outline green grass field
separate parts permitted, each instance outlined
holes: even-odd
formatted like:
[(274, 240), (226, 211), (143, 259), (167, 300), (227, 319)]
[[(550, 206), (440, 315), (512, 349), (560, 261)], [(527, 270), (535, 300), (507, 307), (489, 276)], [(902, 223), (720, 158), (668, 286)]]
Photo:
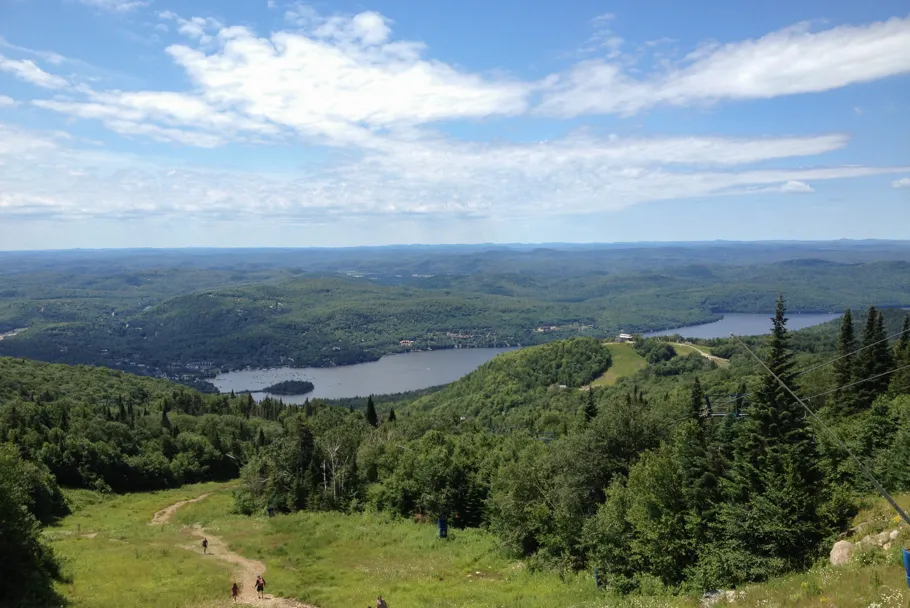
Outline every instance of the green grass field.
[(591, 386), (612, 386), (621, 378), (627, 376), (632, 375), (640, 369), (644, 368), (647, 364), (644, 358), (635, 351), (632, 343), (610, 343), (607, 345), (612, 358), (612, 363), (610, 368), (602, 375), (591, 383)]
[(435, 525), (413, 523), (378, 514), (301, 513), (271, 518), (250, 518), (228, 514), (233, 501), (230, 494), (219, 494), (180, 510), (175, 519), (186, 525), (200, 523), (208, 530), (229, 541), (234, 551), (267, 563), (270, 592), (287, 597), (294, 597), (322, 608), (343, 608), (373, 604), (380, 592), (394, 608), (507, 606), (529, 608), (617, 606), (695, 606), (695, 601), (640, 598), (634, 605), (596, 590), (591, 573), (570, 574), (564, 582), (554, 573), (529, 573), (522, 563), (505, 556), (492, 536), (481, 530), (450, 530), (448, 539), (439, 539)]
[[(271, 518), (231, 515), (232, 496), (226, 484), (203, 484), (172, 491), (109, 497), (82, 491), (69, 496), (81, 504), (77, 512), (46, 532), (73, 581), (59, 587), (75, 607), (218, 607), (232, 605), (227, 595), (232, 573), (225, 563), (180, 546), (197, 543), (184, 526), (199, 524), (229, 543), (232, 552), (265, 562), (270, 594), (301, 599), (323, 608), (373, 605), (380, 592), (394, 608), (421, 607), (630, 608), (698, 606), (697, 597), (616, 597), (595, 589), (590, 572), (561, 577), (551, 572), (529, 572), (522, 562), (507, 558), (492, 536), (481, 530), (451, 530), (448, 540), (437, 539), (436, 526), (395, 519), (379, 514), (301, 513)], [(820, 606), (844, 608), (907, 606), (910, 597), (900, 559), (900, 544), (910, 542), (910, 530), (904, 530), (892, 550), (870, 554), (851, 565), (834, 568), (823, 558), (813, 570), (740, 589), (734, 606)], [(853, 522), (868, 522), (861, 535), (897, 527), (884, 501), (875, 500)], [(213, 491), (208, 499), (180, 508), (169, 525), (148, 526), (154, 512), (172, 503)], [(901, 505), (910, 506), (910, 494), (900, 497)]]
[(76, 512), (45, 531), (54, 549), (64, 562), (64, 571), (72, 579), (71, 583), (60, 586), (60, 591), (72, 602), (72, 606), (98, 608), (147, 607), (176, 608), (186, 606), (219, 606), (211, 600), (226, 596), (229, 569), (213, 560), (208, 560), (176, 546), (190, 538), (175, 526), (150, 526), (149, 522), (156, 511), (181, 500), (224, 488), (226, 484), (201, 484), (176, 490), (128, 495), (103, 496), (86, 491), (68, 492), (68, 498), (78, 506)]

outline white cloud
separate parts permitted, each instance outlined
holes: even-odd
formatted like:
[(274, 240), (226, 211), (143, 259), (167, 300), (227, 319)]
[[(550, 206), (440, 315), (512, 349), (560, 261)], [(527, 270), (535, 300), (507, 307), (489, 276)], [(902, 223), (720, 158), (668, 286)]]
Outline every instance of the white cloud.
[[(79, 119), (96, 121), (125, 136), (206, 148), (239, 142), (329, 145), (342, 152), (329, 161), (286, 173), (228, 172), (180, 166), (166, 161), (106, 155), (65, 146), (56, 137), (46, 146), (28, 149), (32, 162), (8, 152), (0, 179), (0, 213), (23, 216), (56, 214), (62, 217), (139, 217), (152, 214), (194, 217), (345, 218), (389, 214), (507, 219), (611, 211), (650, 201), (726, 195), (812, 191), (807, 182), (906, 172), (906, 167), (837, 167), (791, 170), (749, 167), (754, 163), (819, 155), (845, 148), (849, 139), (841, 133), (802, 137), (607, 137), (585, 129), (543, 143), (461, 143), (430, 129), (441, 122), (528, 115), (534, 92), (546, 91), (544, 106), (553, 111), (556, 96), (567, 91), (566, 82), (599, 94), (598, 106), (580, 94), (580, 111), (633, 111), (651, 104), (643, 93), (654, 93), (654, 103), (686, 103), (732, 95), (734, 85), (715, 82), (713, 92), (693, 93), (707, 72), (733, 79), (725, 70), (742, 69), (739, 86), (749, 90), (748, 83), (773, 81), (752, 45), (766, 52), (786, 38), (808, 47), (808, 54), (790, 62), (828, 65), (819, 52), (839, 52), (847, 73), (854, 65), (821, 34), (780, 33), (740, 45), (704, 46), (662, 78), (640, 81), (628, 76), (624, 62), (587, 61), (576, 65), (568, 80), (551, 78), (537, 84), (471, 72), (429, 58), (422, 42), (394, 40), (391, 21), (376, 12), (325, 16), (304, 5), (294, 5), (284, 16), (294, 29), (260, 36), (246, 27), (228, 26), (210, 18), (184, 18), (167, 11), (158, 14), (189, 40), (167, 47), (167, 53), (192, 84), (187, 91), (96, 90), (84, 85), (71, 87), (62, 95), (33, 102), (35, 106)], [(885, 24), (848, 29), (873, 74), (893, 73), (895, 44)], [(802, 74), (806, 88), (815, 77), (807, 67), (780, 74), (784, 83)], [(22, 133), (10, 135), (11, 147), (24, 146)], [(827, 82), (848, 78), (836, 70)], [(864, 42), (857, 32), (880, 37)], [(874, 57), (887, 58), (887, 70)], [(838, 42), (848, 42), (842, 30)]]
[(905, 177), (892, 182), (892, 187), (896, 189), (905, 188), (910, 188), (910, 177)]
[(780, 191), (789, 194), (801, 194), (814, 192), (814, 189), (808, 184), (804, 182), (795, 180), (790, 180), (781, 185)]
[(0, 95), (0, 107), (9, 107), (17, 104), (17, 102), (12, 98), (8, 96), (4, 95)]
[(726, 99), (762, 99), (795, 94), (824, 91), (910, 72), (910, 17), (857, 26), (842, 26), (819, 32), (810, 32), (804, 23), (769, 34), (759, 39), (725, 44), (704, 44), (665, 72), (639, 79), (621, 63), (596, 59), (579, 63), (546, 92), (538, 111), (544, 114), (566, 117), (592, 113), (633, 114), (649, 107), (662, 104), (683, 105), (714, 102)]
[(60, 137), (0, 126), (0, 158), (5, 164), (0, 176), (0, 215), (20, 217), (113, 218), (156, 216), (231, 219), (259, 218), (330, 222), (377, 216), (415, 216), (449, 218), (481, 217), (502, 220), (614, 211), (645, 202), (727, 194), (746, 194), (791, 181), (818, 181), (908, 171), (904, 168), (841, 167), (805, 170), (738, 170), (730, 167), (730, 156), (744, 163), (812, 149), (823, 150), (843, 143), (837, 139), (813, 141), (701, 140), (695, 138), (586, 140), (581, 136), (540, 144), (509, 145), (453, 144), (442, 139), (417, 142), (385, 142), (381, 149), (326, 168), (314, 166), (291, 172), (222, 171), (156, 159), (106, 153), (95, 149), (78, 147)]
[(99, 9), (122, 14), (130, 12), (142, 7), (148, 6), (151, 1), (143, 0), (77, 0), (82, 4)]
[(0, 71), (5, 71), (10, 73), (22, 80), (43, 88), (50, 88), (54, 89), (66, 87), (68, 84), (67, 80), (59, 76), (48, 73), (36, 65), (34, 61), (25, 59), (21, 60), (13, 60), (0, 55)]
[(227, 27), (212, 19), (185, 19), (165, 10), (160, 17), (178, 22), (179, 31), (203, 46), (171, 45), (166, 51), (196, 85), (194, 93), (130, 92), (85, 93), (89, 99), (45, 100), (37, 103), (42, 107), (80, 117), (112, 121), (119, 117), (132, 122), (141, 120), (160, 121), (159, 126), (180, 127), (194, 131), (216, 130), (209, 135), (230, 139), (232, 134), (247, 130), (273, 134), (281, 128), (295, 133), (314, 143), (368, 147), (388, 131), (404, 134), (420, 125), (444, 120), (481, 118), (494, 115), (516, 115), (527, 111), (529, 86), (518, 81), (494, 80), (458, 70), (444, 63), (422, 58), (422, 43), (390, 40), (389, 21), (377, 13), (365, 12), (351, 16), (320, 17), (309, 8), (297, 6), (293, 18), (303, 29), (276, 33), (267, 38), (259, 37), (245, 27)]

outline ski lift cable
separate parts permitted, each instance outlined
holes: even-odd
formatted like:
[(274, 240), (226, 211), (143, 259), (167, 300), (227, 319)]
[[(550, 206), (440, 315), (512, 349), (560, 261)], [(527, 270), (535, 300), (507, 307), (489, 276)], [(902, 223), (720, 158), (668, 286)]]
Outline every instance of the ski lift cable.
[(883, 339), (857, 349), (848, 353), (839, 356), (822, 363), (814, 365), (795, 373), (793, 377), (797, 377), (820, 368), (831, 364), (842, 359), (852, 356), (864, 350), (898, 337), (910, 330), (903, 330)]
[(910, 368), (910, 364), (908, 364), (894, 369), (871, 376), (840, 387), (835, 388), (806, 398), (807, 401), (839, 391), (866, 382), (909, 368)]
[(833, 430), (828, 427), (803, 400), (766, 365), (764, 361), (760, 358), (737, 336), (731, 333), (731, 337), (735, 339), (795, 400), (811, 415), (813, 419), (835, 439), (842, 449), (849, 454), (881, 494), (906, 523), (910, 526), (910, 517), (900, 507), (874, 476)]

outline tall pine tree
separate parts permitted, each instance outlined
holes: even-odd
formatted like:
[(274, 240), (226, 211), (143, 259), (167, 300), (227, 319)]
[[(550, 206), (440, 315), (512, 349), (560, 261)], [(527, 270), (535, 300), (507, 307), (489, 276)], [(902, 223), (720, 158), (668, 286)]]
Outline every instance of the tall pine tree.
[(598, 412), (597, 406), (594, 397), (594, 389), (589, 387), (588, 393), (586, 399), (586, 403), (584, 407), (584, 411), (586, 422), (590, 422), (594, 418), (597, 416)]
[(872, 305), (868, 311), (863, 337), (862, 350), (860, 354), (854, 382), (861, 382), (856, 385), (857, 393), (857, 406), (860, 411), (868, 410), (877, 397), (887, 392), (890, 379), (886, 374), (892, 369), (892, 353), (888, 345), (883, 316)]
[(368, 398), (366, 412), (365, 417), (368, 424), (373, 427), (378, 427), (378, 418), (373, 399), (371, 394)]
[[(760, 578), (807, 566), (815, 554), (826, 532), (820, 511), (822, 480), (817, 464), (817, 447), (802, 407), (772, 375), (766, 373), (761, 387), (750, 401), (748, 416), (740, 424), (734, 446), (734, 457), (726, 487), (728, 500), (720, 512), (725, 538), (725, 562), (736, 566), (717, 566), (728, 570), (722, 575), (732, 582), (752, 578)], [(766, 366), (794, 391), (793, 355), (786, 326), (785, 303), (782, 295), (778, 300)]]
[(893, 395), (910, 394), (910, 315), (905, 315), (904, 322), (902, 328), (902, 332), (894, 349), (894, 367), (901, 368), (892, 376), (889, 387), (889, 392)]
[(837, 416), (853, 414), (857, 408), (857, 387), (849, 387), (856, 375), (856, 353), (857, 347), (851, 310), (847, 308), (842, 319), (840, 332), (837, 344), (837, 354), (839, 358), (833, 363), (835, 386), (840, 387), (848, 387), (836, 391), (832, 394), (828, 404), (828, 411)]

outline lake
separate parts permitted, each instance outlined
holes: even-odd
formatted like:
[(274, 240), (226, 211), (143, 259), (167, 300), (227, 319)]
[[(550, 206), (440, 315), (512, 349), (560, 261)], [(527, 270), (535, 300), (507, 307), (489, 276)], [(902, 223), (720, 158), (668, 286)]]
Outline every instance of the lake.
[(280, 396), (285, 403), (302, 403), (307, 399), (321, 398), (331, 399), (404, 392), (453, 382), (473, 371), (482, 364), (499, 354), (515, 348), (461, 348), (416, 352), (385, 356), (374, 362), (326, 368), (283, 368), (237, 371), (219, 375), (211, 381), (222, 392), (251, 390), (255, 399), (260, 400), (267, 395), (260, 390), (284, 380), (308, 380), (314, 384), (314, 390), (304, 395)]
[[(771, 319), (774, 313), (757, 314), (735, 313), (725, 313), (723, 318), (714, 322), (677, 328), (645, 333), (644, 337), (654, 337), (679, 334), (685, 338), (696, 338), (705, 339), (729, 337), (731, 333), (742, 336), (761, 335), (770, 333), (772, 324)], [(797, 330), (827, 322), (839, 318), (841, 314), (817, 313), (802, 314), (788, 314), (788, 321), (787, 326), (789, 330)]]
[[(258, 401), (267, 395), (261, 389), (285, 380), (308, 380), (314, 384), (314, 390), (304, 395), (280, 396), (285, 403), (302, 403), (307, 399), (332, 399), (403, 392), (451, 383), (466, 375), (498, 354), (513, 349), (509, 348), (465, 348), (415, 352), (386, 356), (374, 362), (326, 368), (284, 368), (238, 371), (218, 375), (212, 382), (222, 392), (250, 390)], [(721, 320), (710, 323), (646, 333), (646, 337), (679, 334), (687, 338), (707, 338), (727, 337), (732, 333), (739, 335), (762, 335), (770, 332), (772, 313), (758, 314), (728, 313)], [(796, 330), (826, 322), (838, 318), (840, 314), (790, 314), (787, 328)]]

